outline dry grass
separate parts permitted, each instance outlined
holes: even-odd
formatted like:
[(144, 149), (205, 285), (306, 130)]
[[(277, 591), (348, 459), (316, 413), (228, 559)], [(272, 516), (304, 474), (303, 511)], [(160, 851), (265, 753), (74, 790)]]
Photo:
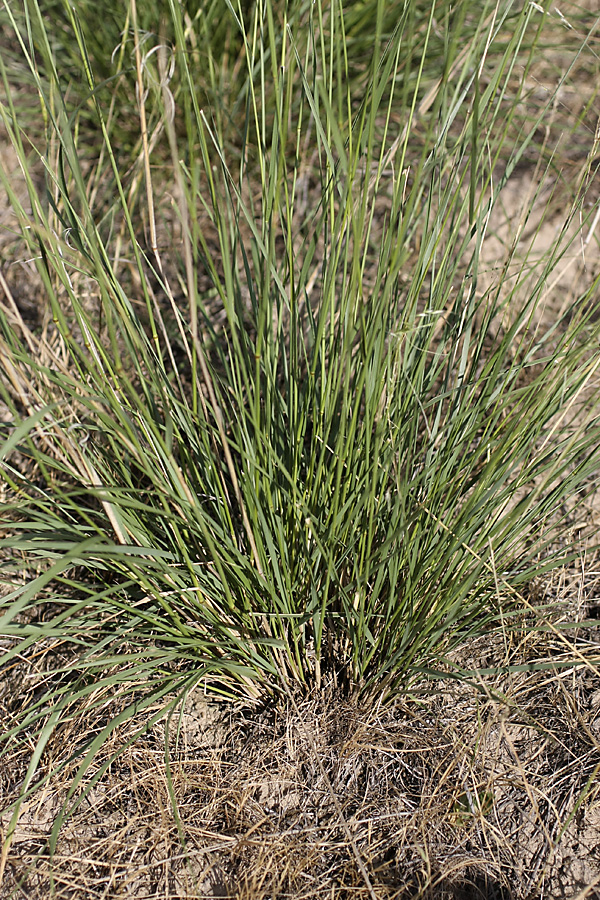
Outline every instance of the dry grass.
[[(118, 711), (108, 705), (83, 711), (56, 735), (43, 758), (41, 774), (51, 776), (22, 815), (7, 861), (1, 897), (55, 898), (232, 898), (250, 900), (277, 898), (494, 898), (498, 899), (600, 897), (600, 673), (592, 665), (560, 669), (565, 647), (552, 631), (533, 635), (524, 628), (522, 642), (507, 648), (501, 639), (464, 648), (463, 665), (503, 665), (507, 655), (523, 664), (554, 657), (558, 667), (544, 672), (526, 671), (471, 681), (431, 684), (390, 708), (361, 708), (333, 693), (296, 699), (296, 705), (278, 710), (227, 710), (207, 705), (201, 695), (190, 697), (184, 714), (171, 719), (168, 762), (165, 758), (165, 725), (156, 725), (118, 756), (63, 825), (54, 855), (49, 854), (47, 839), (76, 767), (70, 762), (60, 775), (53, 774), (84, 735), (89, 736)], [(598, 615), (596, 560), (581, 571), (566, 573), (543, 593), (558, 600), (554, 621)], [(41, 682), (52, 667), (52, 648), (43, 659), (25, 660), (2, 687), (2, 719), (7, 721), (34, 696), (33, 669)], [(14, 798), (27, 764), (28, 747), (2, 761), (3, 801)], [(143, 721), (115, 731), (86, 776), (86, 785)], [(594, 629), (579, 628), (569, 639), (584, 656), (594, 644)], [(358, 861), (368, 873), (367, 885)]]

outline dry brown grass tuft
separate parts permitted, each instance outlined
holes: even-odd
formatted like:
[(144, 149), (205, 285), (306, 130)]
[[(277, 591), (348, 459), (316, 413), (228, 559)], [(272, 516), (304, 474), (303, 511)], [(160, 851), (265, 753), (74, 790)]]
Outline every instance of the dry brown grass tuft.
[[(48, 837), (75, 770), (74, 761), (50, 779), (25, 808), (9, 852), (1, 897), (41, 898), (233, 898), (237, 900), (379, 898), (435, 898), (451, 900), (600, 897), (600, 676), (592, 665), (491, 677), (481, 681), (429, 684), (390, 708), (365, 708), (332, 693), (296, 699), (296, 708), (230, 711), (206, 704), (201, 694), (190, 696), (184, 713), (171, 719), (167, 741), (164, 724), (154, 727), (116, 758), (62, 826), (54, 855), (49, 854)], [(42, 760), (42, 772), (50, 774), (69, 756), (81, 735), (89, 736), (118, 710), (103, 707), (86, 711), (54, 737)], [(597, 614), (596, 576), (590, 563), (584, 577), (565, 574), (551, 590), (561, 593), (561, 615)], [(511, 663), (563, 657), (564, 646), (551, 631), (525, 636), (511, 651)], [(22, 670), (4, 685), (2, 718), (8, 722), (15, 709), (17, 683), (26, 704), (35, 660), (22, 660)], [(28, 747), (2, 760), (4, 803), (14, 798), (27, 764)], [(462, 659), (466, 665), (504, 663), (507, 650), (500, 638), (493, 643), (472, 645)], [(115, 731), (86, 776), (86, 785), (143, 721)], [(594, 644), (594, 628), (569, 634), (584, 656)], [(357, 856), (369, 875), (366, 884)]]

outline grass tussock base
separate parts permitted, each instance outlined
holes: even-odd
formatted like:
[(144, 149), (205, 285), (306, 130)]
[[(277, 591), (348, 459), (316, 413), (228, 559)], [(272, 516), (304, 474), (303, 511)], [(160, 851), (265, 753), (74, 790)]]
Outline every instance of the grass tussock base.
[[(524, 631), (516, 651), (524, 665), (554, 656), (558, 666), (552, 671), (525, 671), (482, 679), (423, 684), (412, 696), (390, 706), (366, 709), (326, 688), (310, 697), (297, 697), (286, 707), (236, 710), (211, 703), (199, 692), (189, 696), (185, 708), (154, 726), (123, 751), (142, 717), (115, 730), (86, 773), (53, 850), (51, 834), (59, 810), (69, 796), (75, 765), (53, 774), (24, 810), (8, 856), (2, 897), (55, 898), (231, 898), (236, 900), (376, 898), (458, 900), (528, 900), (545, 897), (598, 897), (600, 825), (598, 774), (600, 770), (600, 675), (591, 667), (559, 668), (565, 649), (552, 631), (531, 636)], [(50, 773), (85, 733), (94, 734), (120, 710), (95, 708), (81, 714), (48, 745), (39, 775)], [(562, 573), (554, 585), (564, 608), (586, 601), (593, 616), (593, 582)], [(498, 638), (464, 647), (462, 664), (503, 663), (507, 646)], [(8, 800), (25, 771), (26, 753), (5, 761), (2, 772)], [(594, 632), (579, 629), (571, 647), (585, 654)]]

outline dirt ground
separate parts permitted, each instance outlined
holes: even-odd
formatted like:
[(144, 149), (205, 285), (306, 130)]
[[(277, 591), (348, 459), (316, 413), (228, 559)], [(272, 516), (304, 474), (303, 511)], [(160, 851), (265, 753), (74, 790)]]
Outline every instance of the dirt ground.
[[(197, 694), (190, 697), (182, 715), (151, 728), (111, 761), (143, 719), (115, 732), (71, 802), (80, 800), (61, 829), (52, 859), (48, 849), (48, 837), (77, 765), (74, 761), (58, 776), (50, 774), (82, 737), (100, 729), (111, 712), (108, 707), (81, 717), (54, 737), (41, 769), (51, 777), (25, 807), (8, 855), (1, 896), (80, 898), (350, 898), (566, 898), (599, 898), (600, 894), (600, 674), (594, 666), (560, 667), (569, 655), (559, 635), (551, 631), (533, 637), (524, 630), (522, 640), (507, 647), (501, 639), (477, 642), (460, 652), (463, 666), (499, 665), (517, 659), (525, 671), (470, 680), (422, 684), (409, 697), (388, 708), (360, 708), (332, 693), (303, 699), (278, 711), (221, 709)], [(550, 588), (558, 603), (554, 620), (599, 615), (597, 564), (565, 574)], [(5, 800), (13, 797), (28, 763), (26, 748), (3, 761), (2, 777)], [(20, 673), (2, 685), (3, 721), (16, 714)], [(585, 657), (597, 648), (597, 632), (584, 628), (568, 637)], [(526, 671), (527, 663), (549, 658), (556, 666), (541, 672)]]

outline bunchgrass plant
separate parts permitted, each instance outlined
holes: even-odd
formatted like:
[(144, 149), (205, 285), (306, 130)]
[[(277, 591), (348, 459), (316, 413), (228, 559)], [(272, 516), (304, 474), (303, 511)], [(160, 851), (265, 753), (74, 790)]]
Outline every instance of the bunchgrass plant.
[[(448, 654), (471, 636), (510, 626), (525, 613), (527, 585), (574, 552), (565, 522), (597, 473), (600, 427), (597, 412), (600, 322), (594, 305), (595, 281), (558, 315), (545, 316), (546, 288), (566, 255), (576, 253), (586, 226), (585, 179), (552, 246), (540, 255), (517, 240), (529, 222), (525, 209), (518, 236), (499, 258), (486, 250), (505, 185), (531, 151), (551, 116), (553, 97), (527, 108), (528, 78), (548, 20), (539, 4), (386, 3), (380, 0), (351, 4), (260, 0), (249, 8), (217, 0), (207, 10), (170, 0), (151, 22), (129, 0), (102, 59), (74, 5), (29, 1), (4, 4), (3, 22), (39, 99), (41, 117), (36, 124), (19, 111), (5, 66), (2, 117), (20, 164), (24, 192), (6, 173), (3, 180), (22, 234), (22, 254), (35, 262), (43, 305), (38, 326), (28, 325), (9, 296), (1, 313), (4, 497), (2, 513), (6, 573), (20, 572), (1, 600), (4, 665), (41, 647), (57, 647), (56, 663), (26, 713), (9, 726), (4, 741), (35, 740), (22, 797), (35, 786), (37, 767), (50, 734), (79, 707), (123, 696), (122, 713), (75, 750), (86, 756), (73, 790), (115, 724), (147, 707), (151, 722), (198, 684), (212, 695), (255, 701), (332, 682), (361, 697), (391, 697), (425, 675), (451, 671)], [(537, 181), (551, 170), (546, 146)]]

